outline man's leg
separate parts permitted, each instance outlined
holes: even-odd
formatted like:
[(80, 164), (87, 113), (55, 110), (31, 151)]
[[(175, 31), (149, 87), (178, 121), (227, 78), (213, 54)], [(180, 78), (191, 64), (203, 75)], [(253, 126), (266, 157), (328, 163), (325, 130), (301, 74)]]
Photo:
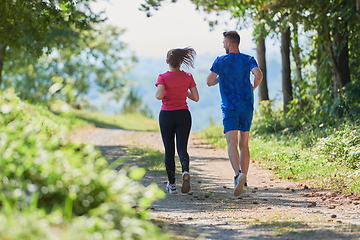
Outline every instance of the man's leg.
[(249, 132), (244, 132), (240, 131), (240, 140), (239, 144), (240, 152), (240, 163), (242, 174), (243, 172), (246, 176), (248, 173), (248, 172), (250, 161), (250, 153), (248, 144), (249, 140)]
[(240, 157), (238, 149), (238, 130), (233, 130), (225, 133), (228, 147), (228, 153), (233, 170), (234, 170), (235, 176), (239, 173), (240, 167)]
[(228, 152), (229, 156), (234, 172), (235, 177), (234, 178), (234, 196), (239, 196), (244, 192), (246, 180), (246, 175), (245, 173), (241, 173), (239, 172), (241, 168), (241, 167), (245, 167), (245, 165), (243, 166), (241, 162), (240, 157), (243, 154), (239, 155), (238, 146), (240, 146), (238, 139), (239, 132), (236, 130), (233, 131), (225, 132), (228, 145)]
[[(229, 131), (225, 133), (228, 146), (228, 153), (232, 167), (236, 176), (239, 171), (239, 170), (246, 175), (247, 175), (249, 167), (250, 159), (250, 153), (248, 144), (249, 140), (249, 132), (244, 132), (240, 131), (240, 141), (238, 141), (238, 131), (236, 130), (232, 130), (234, 131)], [(238, 145), (240, 149), (240, 153), (239, 155)]]

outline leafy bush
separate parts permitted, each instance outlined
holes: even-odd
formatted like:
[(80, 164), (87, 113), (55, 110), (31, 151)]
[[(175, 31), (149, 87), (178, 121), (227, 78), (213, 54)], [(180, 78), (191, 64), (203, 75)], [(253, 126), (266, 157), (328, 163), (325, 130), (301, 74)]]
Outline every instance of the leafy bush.
[(262, 101), (259, 106), (259, 110), (254, 112), (254, 117), (253, 121), (254, 123), (251, 128), (251, 133), (259, 135), (267, 133), (275, 133), (282, 129), (281, 122), (281, 113), (279, 110), (277, 111), (272, 110), (272, 102), (270, 101)]
[(351, 119), (356, 121), (357, 117), (358, 119), (360, 115), (360, 81), (357, 81), (353, 83), (348, 83), (345, 88), (346, 88), (346, 90), (344, 96), (344, 100), (348, 115)]
[[(161, 240), (170, 239), (169, 234), (160, 234), (159, 230), (149, 221), (145, 221), (139, 217), (137, 218), (124, 217), (121, 221), (123, 227), (117, 228), (119, 224), (119, 219), (112, 218), (113, 214), (109, 213), (101, 216), (89, 216), (75, 217), (70, 221), (64, 221), (61, 212), (57, 211), (47, 214), (42, 209), (32, 209), (25, 211), (16, 210), (6, 213), (0, 211), (0, 233), (1, 239), (22, 240), (37, 240), (41, 239), (52, 240), (96, 240), (101, 239), (112, 240), (143, 239), (159, 239)], [(114, 211), (120, 211), (115, 209)]]
[(348, 126), (344, 126), (342, 130), (335, 131), (330, 135), (324, 138), (319, 138), (314, 148), (316, 150), (327, 156), (328, 161), (333, 162), (337, 162), (355, 170), (360, 168), (360, 129), (352, 128)]
[[(4, 211), (17, 213), (4, 216), (16, 223), (15, 217), (30, 222), (32, 211), (42, 214), (41, 209), (50, 217), (56, 213), (61, 215), (67, 222), (62, 223), (67, 229), (78, 229), (85, 232), (77, 233), (78, 238), (65, 238), (69, 239), (167, 239), (159, 236), (157, 229), (148, 219), (148, 213), (147, 209), (153, 201), (164, 196), (164, 192), (155, 185), (144, 186), (138, 181), (145, 175), (145, 170), (137, 167), (132, 167), (129, 171), (123, 170), (119, 172), (110, 168), (106, 160), (94, 146), (73, 144), (68, 141), (70, 126), (76, 122), (71, 114), (57, 116), (42, 107), (29, 105), (21, 101), (11, 90), (0, 93), (0, 187), (2, 191), (0, 195), (0, 206)], [(17, 229), (21, 233), (32, 235), (32, 231)], [(39, 237), (34, 239), (40, 239), (45, 230), (35, 229), (34, 233), (40, 230)], [(21, 215), (19, 211), (30, 211), (29, 216)], [(98, 232), (102, 238), (88, 237)], [(108, 232), (118, 232), (112, 238), (107, 235)], [(12, 239), (20, 239), (7, 234)], [(39, 217), (36, 221), (40, 221), (41, 217)]]

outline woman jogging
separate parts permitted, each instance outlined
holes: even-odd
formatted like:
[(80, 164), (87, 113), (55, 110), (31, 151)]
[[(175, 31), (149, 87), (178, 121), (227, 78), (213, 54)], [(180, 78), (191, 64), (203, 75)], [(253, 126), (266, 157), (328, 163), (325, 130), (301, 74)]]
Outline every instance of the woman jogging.
[(181, 192), (186, 193), (190, 191), (189, 156), (187, 149), (188, 140), (192, 123), (191, 116), (186, 100), (188, 98), (196, 102), (199, 100), (199, 96), (195, 81), (191, 73), (180, 70), (181, 65), (194, 68), (194, 60), (196, 53), (193, 48), (186, 48), (170, 49), (167, 54), (166, 62), (169, 66), (169, 71), (159, 75), (155, 86), (157, 87), (156, 98), (163, 101), (159, 115), (159, 122), (161, 134), (165, 150), (165, 164), (168, 177), (168, 182), (166, 186), (167, 191), (171, 194), (177, 194), (175, 182), (175, 136), (176, 138), (176, 146), (182, 169), (182, 183)]

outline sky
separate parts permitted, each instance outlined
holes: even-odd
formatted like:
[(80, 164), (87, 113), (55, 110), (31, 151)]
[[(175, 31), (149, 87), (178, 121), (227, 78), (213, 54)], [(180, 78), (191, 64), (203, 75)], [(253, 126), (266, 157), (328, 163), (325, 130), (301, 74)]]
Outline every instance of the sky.
[[(128, 44), (130, 49), (133, 50), (138, 57), (165, 57), (168, 50), (174, 48), (181, 48), (191, 46), (196, 50), (197, 54), (214, 53), (223, 53), (222, 42), (222, 32), (225, 30), (232, 30), (236, 29), (236, 20), (230, 21), (230, 14), (217, 17), (220, 22), (228, 21), (228, 25), (220, 24), (211, 32), (208, 22), (204, 20), (209, 14), (195, 10), (195, 5), (188, 0), (180, 0), (176, 3), (168, 3), (163, 6), (157, 11), (153, 11), (153, 17), (147, 17), (145, 12), (139, 10), (140, 5), (145, 0), (109, 0), (109, 2), (100, 0), (98, 4), (92, 4), (95, 11), (105, 10), (109, 23), (125, 29), (126, 31), (121, 40)], [(240, 30), (241, 40), (241, 51), (254, 53), (255, 45), (252, 41), (252, 29)]]

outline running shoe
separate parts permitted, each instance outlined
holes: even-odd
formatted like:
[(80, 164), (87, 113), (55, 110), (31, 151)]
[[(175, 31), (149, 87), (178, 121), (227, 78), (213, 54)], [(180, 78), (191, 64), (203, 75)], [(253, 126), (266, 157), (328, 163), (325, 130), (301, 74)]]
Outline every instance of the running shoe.
[(176, 186), (174, 186), (170, 185), (169, 181), (166, 186), (166, 190), (171, 194), (177, 194), (178, 192), (176, 188)]
[(246, 180), (246, 175), (242, 173), (238, 173), (238, 174), (234, 179), (234, 196), (240, 196), (244, 191), (244, 187)]
[(181, 192), (184, 193), (188, 193), (190, 190), (191, 189), (190, 184), (190, 176), (189, 172), (185, 171), (184, 171), (182, 175), (182, 183)]

